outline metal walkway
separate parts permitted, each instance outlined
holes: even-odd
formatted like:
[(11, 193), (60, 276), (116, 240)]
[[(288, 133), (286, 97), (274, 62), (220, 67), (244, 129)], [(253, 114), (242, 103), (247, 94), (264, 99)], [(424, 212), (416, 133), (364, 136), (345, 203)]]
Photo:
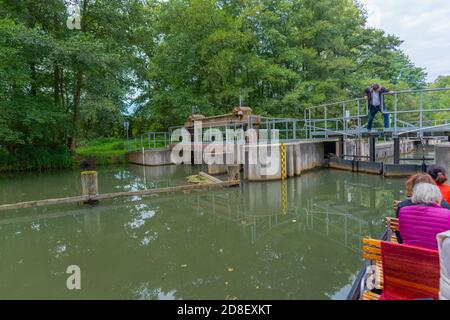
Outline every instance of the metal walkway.
[[(450, 88), (438, 88), (434, 89), (396, 91), (394, 95), (384, 95), (383, 113), (388, 114), (390, 119), (390, 127), (386, 129), (376, 129), (382, 116), (377, 114), (374, 124), (374, 129), (370, 133), (367, 129), (368, 109), (367, 101), (361, 98), (325, 104), (306, 108), (303, 119), (297, 118), (280, 118), (260, 117), (257, 128), (268, 131), (268, 137), (262, 139), (271, 140), (270, 131), (276, 130), (281, 141), (285, 142), (303, 140), (321, 140), (338, 137), (342, 139), (348, 139), (370, 137), (383, 137), (395, 139), (408, 138), (424, 139), (450, 136)], [(130, 151), (165, 148), (172, 143), (172, 135), (175, 130), (184, 126), (173, 126), (166, 132), (149, 132), (126, 142), (126, 149)], [(232, 121), (228, 120), (221, 124), (222, 129), (243, 129), (254, 128), (253, 122)], [(205, 126), (204, 131), (205, 143), (212, 142), (214, 134), (208, 133), (218, 128)], [(223, 142), (227, 139), (226, 132), (223, 132)]]
[[(332, 103), (306, 108), (304, 112), (304, 122), (308, 137), (312, 139), (333, 136), (355, 137), (359, 138), (374, 135), (392, 137), (413, 137), (422, 138), (427, 137), (450, 136), (450, 88), (437, 88), (434, 89), (398, 91), (391, 95), (384, 95), (385, 102), (382, 106), (383, 113), (389, 115), (390, 125), (389, 129), (374, 129), (370, 133), (367, 129), (368, 109), (368, 102), (362, 98)], [(381, 114), (376, 116), (382, 118)]]

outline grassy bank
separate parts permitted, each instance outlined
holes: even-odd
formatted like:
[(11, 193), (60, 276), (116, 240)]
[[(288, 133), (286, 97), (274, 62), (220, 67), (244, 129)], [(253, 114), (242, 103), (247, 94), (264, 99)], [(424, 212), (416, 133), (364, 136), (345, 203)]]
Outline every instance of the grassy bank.
[(75, 159), (77, 163), (89, 162), (94, 161), (96, 165), (102, 165), (115, 164), (122, 163), (126, 161), (125, 157), (126, 151), (124, 143), (124, 140), (115, 138), (101, 138), (86, 142), (81, 142), (78, 147), (76, 151)]

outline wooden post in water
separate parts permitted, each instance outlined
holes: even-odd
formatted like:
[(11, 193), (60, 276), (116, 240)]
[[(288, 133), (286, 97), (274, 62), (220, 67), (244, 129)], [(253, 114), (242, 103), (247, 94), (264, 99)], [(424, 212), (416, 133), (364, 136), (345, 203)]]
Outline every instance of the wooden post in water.
[(240, 165), (228, 165), (227, 167), (228, 181), (239, 181), (240, 179)]
[[(99, 195), (98, 188), (98, 179), (97, 172), (95, 171), (85, 171), (81, 173), (82, 192), (83, 196), (87, 196), (91, 197)], [(93, 200), (89, 199), (83, 203), (88, 204), (98, 203), (98, 200)]]

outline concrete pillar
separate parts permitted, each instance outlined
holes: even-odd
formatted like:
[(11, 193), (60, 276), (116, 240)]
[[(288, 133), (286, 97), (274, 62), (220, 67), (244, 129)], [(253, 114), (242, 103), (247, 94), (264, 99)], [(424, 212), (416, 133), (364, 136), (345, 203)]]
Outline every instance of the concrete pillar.
[(240, 180), (240, 165), (228, 165), (227, 168), (228, 181), (236, 181)]
[[(81, 173), (82, 195), (92, 197), (90, 196), (95, 196), (99, 194), (98, 189), (98, 179), (97, 172), (95, 171), (85, 171)], [(84, 202), (87, 203), (94, 203), (99, 201), (92, 200), (88, 200)]]
[(360, 156), (365, 156), (366, 154), (365, 144), (364, 139), (355, 139), (354, 142), (354, 146), (355, 150), (352, 155), (358, 156), (354, 159), (357, 160), (361, 160)]
[(435, 145), (435, 160), (436, 164), (442, 166), (448, 170), (450, 169), (450, 143), (443, 143)]

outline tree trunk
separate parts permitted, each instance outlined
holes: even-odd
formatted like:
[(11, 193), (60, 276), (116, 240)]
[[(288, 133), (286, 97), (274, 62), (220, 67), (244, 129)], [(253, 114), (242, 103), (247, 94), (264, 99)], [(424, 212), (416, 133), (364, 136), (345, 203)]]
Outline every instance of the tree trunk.
[(72, 122), (72, 134), (70, 140), (70, 149), (71, 151), (75, 151), (77, 143), (77, 138), (78, 128), (79, 118), (80, 108), (81, 96), (82, 84), (83, 76), (82, 71), (78, 71), (77, 75), (76, 90), (75, 88), (74, 99), (74, 106)]
[[(81, 95), (83, 79), (83, 73), (80, 69), (77, 72), (75, 92), (74, 95), (74, 106), (72, 122), (72, 134), (70, 140), (70, 150), (75, 151), (77, 144), (77, 138), (79, 123), (79, 118), (81, 99)], [(87, 16), (89, 0), (84, 0), (82, 4), (81, 29), (81, 33), (85, 33), (87, 29), (86, 22), (86, 16)]]

